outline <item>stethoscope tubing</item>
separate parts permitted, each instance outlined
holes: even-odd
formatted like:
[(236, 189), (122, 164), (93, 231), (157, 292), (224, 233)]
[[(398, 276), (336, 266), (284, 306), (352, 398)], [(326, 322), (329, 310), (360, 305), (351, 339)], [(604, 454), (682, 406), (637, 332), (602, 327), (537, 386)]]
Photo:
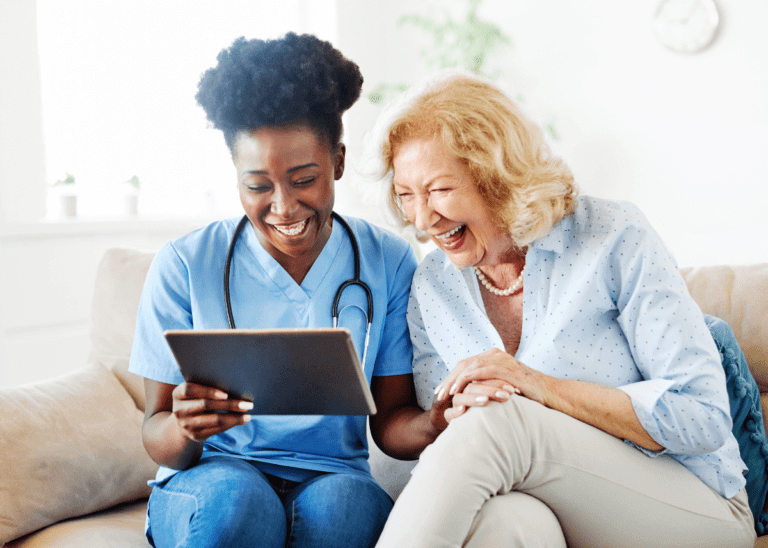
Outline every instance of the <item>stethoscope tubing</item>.
[[(348, 235), (352, 246), (354, 267), (353, 278), (344, 281), (337, 290), (333, 301), (331, 313), (334, 329), (338, 326), (339, 313), (338, 306), (344, 290), (348, 287), (354, 285), (361, 287), (366, 295), (368, 307), (366, 312), (367, 320), (367, 326), (363, 354), (362, 365), (365, 365), (374, 309), (372, 293), (370, 287), (360, 277), (360, 250), (355, 236), (349, 224), (336, 212), (331, 212), (332, 218), (343, 226)], [(226, 310), (229, 326), (232, 330), (236, 328), (232, 310), (230, 294), (230, 281), (231, 265), (235, 247), (238, 238), (248, 221), (248, 216), (244, 215), (235, 228), (227, 253), (223, 282)]]

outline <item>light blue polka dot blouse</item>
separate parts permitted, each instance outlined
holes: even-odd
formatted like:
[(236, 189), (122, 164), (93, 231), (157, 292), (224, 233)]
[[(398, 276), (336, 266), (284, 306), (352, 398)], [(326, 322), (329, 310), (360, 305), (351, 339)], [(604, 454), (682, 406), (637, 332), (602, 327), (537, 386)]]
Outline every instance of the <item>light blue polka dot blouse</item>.
[[(638, 208), (632, 204), (581, 196), (576, 212), (562, 221), (545, 236), (530, 245), (526, 257), (522, 335), (516, 359), (551, 376), (619, 387), (631, 397), (635, 412), (650, 436), (666, 449), (651, 456), (667, 452), (713, 489), (729, 499), (746, 485), (738, 445), (733, 435), (724, 375), (718, 352), (697, 305), (691, 298), (673, 257)], [(408, 310), (408, 321), (414, 349), (413, 373), (419, 404), (427, 410), (432, 404), (433, 391), (458, 361), (494, 348), (505, 349), (500, 337), (487, 317), (473, 269), (457, 270), (438, 248), (421, 262), (414, 277)]]

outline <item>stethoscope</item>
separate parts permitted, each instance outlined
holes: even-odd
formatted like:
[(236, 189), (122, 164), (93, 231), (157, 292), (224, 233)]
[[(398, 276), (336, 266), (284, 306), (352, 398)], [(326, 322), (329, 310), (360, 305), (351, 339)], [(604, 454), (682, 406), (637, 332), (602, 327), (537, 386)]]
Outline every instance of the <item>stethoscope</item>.
[[(366, 292), (368, 308), (367, 312), (357, 305), (347, 305), (357, 308), (367, 316), (367, 326), (364, 344), (362, 364), (365, 367), (370, 332), (373, 316), (373, 301), (371, 289), (360, 277), (360, 256), (358, 243), (350, 226), (338, 213), (332, 212), (332, 218), (344, 227), (349, 237), (353, 250), (354, 264), (354, 277), (343, 282), (338, 288), (333, 301), (332, 310), (333, 327), (337, 328), (339, 317), (338, 305), (344, 290), (349, 286), (356, 285), (362, 288)], [(230, 329), (236, 329), (231, 305), (229, 284), (231, 264), (236, 242), (244, 227), (248, 222), (248, 217), (244, 215), (238, 224), (232, 237), (227, 254), (223, 283), (228, 321)]]

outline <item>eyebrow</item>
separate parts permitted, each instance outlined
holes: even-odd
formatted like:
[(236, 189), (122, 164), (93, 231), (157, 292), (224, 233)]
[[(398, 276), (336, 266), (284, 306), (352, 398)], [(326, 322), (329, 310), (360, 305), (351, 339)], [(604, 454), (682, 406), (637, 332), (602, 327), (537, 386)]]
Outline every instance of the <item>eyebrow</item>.
[[(315, 163), (309, 163), (289, 168), (286, 173), (291, 173), (310, 167), (319, 167), (319, 165)], [(262, 170), (248, 170), (243, 173), (244, 174), (266, 175), (268, 171)]]

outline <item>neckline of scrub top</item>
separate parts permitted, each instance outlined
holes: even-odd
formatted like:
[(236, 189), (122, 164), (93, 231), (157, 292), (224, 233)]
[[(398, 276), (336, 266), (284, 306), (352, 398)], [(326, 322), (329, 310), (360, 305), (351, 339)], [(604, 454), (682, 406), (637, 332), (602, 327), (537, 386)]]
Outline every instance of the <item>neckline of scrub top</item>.
[(246, 245), (274, 284), (293, 302), (301, 302), (311, 299), (321, 285), (324, 279), (333, 265), (341, 246), (343, 228), (337, 227), (338, 223), (333, 222), (331, 235), (300, 285), (295, 281), (272, 255), (264, 249), (255, 233), (255, 229), (248, 224), (243, 231)]

